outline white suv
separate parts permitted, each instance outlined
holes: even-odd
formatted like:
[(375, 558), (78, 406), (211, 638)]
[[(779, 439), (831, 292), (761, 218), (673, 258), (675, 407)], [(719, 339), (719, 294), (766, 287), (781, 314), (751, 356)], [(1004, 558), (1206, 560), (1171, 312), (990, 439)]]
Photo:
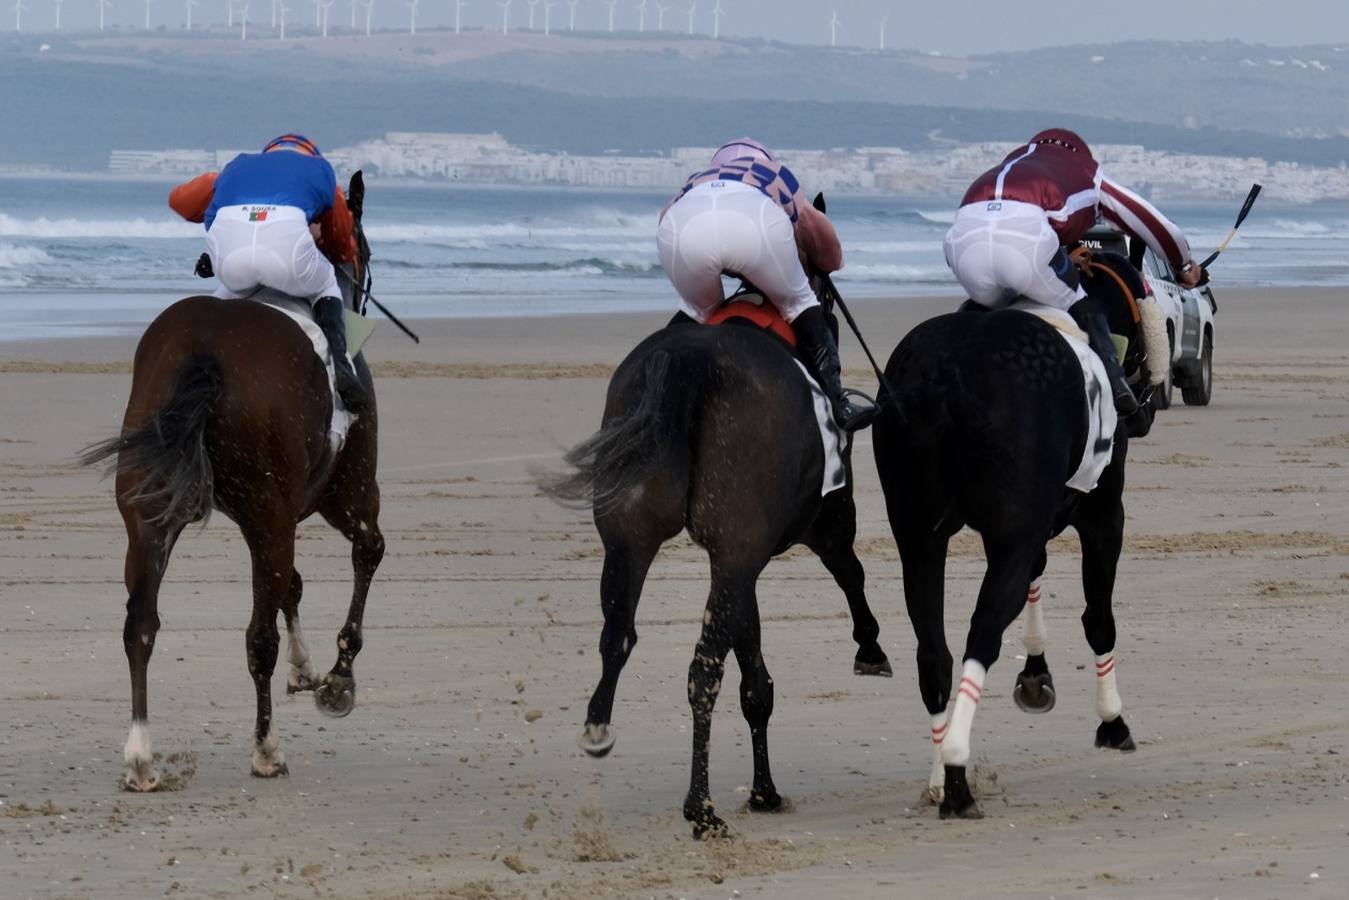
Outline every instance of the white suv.
[(1090, 231), (1082, 243), (1091, 249), (1118, 253), (1127, 257), (1141, 273), (1149, 291), (1166, 315), (1168, 336), (1171, 344), (1171, 363), (1165, 381), (1154, 393), (1158, 407), (1164, 409), (1171, 405), (1174, 386), (1180, 386), (1183, 401), (1189, 405), (1207, 406), (1211, 399), (1216, 303), (1209, 285), (1188, 289), (1181, 286), (1167, 261), (1158, 257), (1140, 241), (1131, 241), (1116, 231), (1099, 226)]

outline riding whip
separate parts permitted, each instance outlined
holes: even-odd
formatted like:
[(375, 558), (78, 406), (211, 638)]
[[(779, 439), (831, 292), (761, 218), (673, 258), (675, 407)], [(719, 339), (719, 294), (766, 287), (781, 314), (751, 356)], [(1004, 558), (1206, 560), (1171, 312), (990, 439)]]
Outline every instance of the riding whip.
[(888, 398), (893, 402), (898, 403), (898, 398), (875, 359), (860, 331), (860, 329), (833, 282), (829, 274), (820, 272), (818, 276), (830, 300), (837, 305), (842, 312), (850, 328), (858, 340), (877, 376), (880, 386), (884, 388)]
[(374, 304), (381, 313), (415, 342), (420, 344), (420, 338), (370, 293), (368, 289), (359, 283), (341, 267), (334, 267), (336, 271), (344, 277), (365, 299)]
[(1228, 246), (1235, 237), (1240, 227), (1248, 215), (1255, 201), (1262, 189), (1262, 185), (1256, 183), (1252, 187), (1241, 208), (1233, 227), (1219, 247), (1200, 264), (1201, 269), (1206, 269)]

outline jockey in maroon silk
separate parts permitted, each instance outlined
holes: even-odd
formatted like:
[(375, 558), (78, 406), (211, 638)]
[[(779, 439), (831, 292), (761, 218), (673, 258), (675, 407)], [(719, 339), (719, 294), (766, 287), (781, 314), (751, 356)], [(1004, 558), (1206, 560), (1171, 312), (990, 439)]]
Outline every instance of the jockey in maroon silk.
[[(1038, 134), (976, 180), (967, 191), (943, 245), (948, 263), (975, 303), (997, 309), (1023, 298), (1067, 311), (1085, 296), (1064, 246), (1078, 241), (1102, 218), (1124, 232), (1144, 241), (1156, 254), (1168, 260), (1184, 286), (1193, 287), (1203, 276), (1180, 229), (1140, 196), (1105, 178), (1083, 138), (1066, 129), (1049, 129)], [(1086, 305), (1074, 311), (1108, 372), (1117, 408), (1126, 416), (1138, 410), (1137, 402), (1125, 379), (1103, 314)]]

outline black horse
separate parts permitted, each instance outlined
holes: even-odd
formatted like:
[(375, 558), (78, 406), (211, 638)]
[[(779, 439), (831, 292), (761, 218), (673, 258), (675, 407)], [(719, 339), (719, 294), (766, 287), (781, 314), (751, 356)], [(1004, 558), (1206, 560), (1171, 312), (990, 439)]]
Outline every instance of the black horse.
[[(1086, 638), (1097, 656), (1097, 745), (1128, 751), (1134, 747), (1114, 682), (1115, 626), (1111, 602), (1124, 525), (1122, 497), (1129, 431), (1136, 423), (1118, 422), (1108, 462), (1094, 490), (1084, 493), (1066, 486), (1081, 460), (1091, 428), (1084, 396), (1090, 388), (1077, 357), (1050, 323), (1022, 311), (990, 312), (961, 311), (925, 321), (904, 338), (887, 363), (882, 415), (875, 424), (874, 451), (892, 529), (902, 561), (906, 604), (917, 638), (917, 662), (921, 695), (932, 718), (932, 736), (937, 753), (929, 788), (944, 818), (981, 816), (966, 780), (970, 728), (987, 669), (998, 659), (1003, 633), (1031, 600), (1027, 662), (1016, 691), (1017, 704), (1030, 711), (1046, 711), (1053, 703), (1052, 681), (1043, 653), (1043, 630), (1038, 618), (1039, 578), (1046, 566), (1046, 542), (1071, 525), (1082, 543)], [(960, 686), (952, 693), (952, 660), (943, 630), (944, 570), (949, 539), (965, 525), (981, 533), (987, 566), (969, 631)], [(1113, 329), (1129, 337), (1125, 372), (1142, 364), (1130, 287), (1138, 276), (1121, 256), (1102, 255), (1083, 272), (1090, 303), (1104, 304)]]
[(761, 654), (756, 581), (772, 556), (803, 543), (817, 554), (847, 596), (859, 648), (854, 665), (859, 674), (890, 674), (889, 662), (877, 642), (878, 626), (864, 598), (864, 571), (852, 548), (857, 524), (849, 468), (846, 485), (821, 497), (825, 458), (811, 392), (787, 343), (755, 326), (735, 321), (719, 326), (674, 323), (644, 340), (619, 366), (610, 383), (601, 430), (566, 454), (573, 473), (546, 480), (545, 491), (556, 499), (591, 507), (605, 553), (600, 589), (604, 623), (600, 644), (603, 672), (589, 705), (580, 745), (591, 756), (604, 757), (615, 743), (610, 721), (618, 678), (637, 640), (635, 613), (647, 571), (662, 544), (685, 529), (711, 560), (711, 587), (701, 634), (689, 672), (689, 698), (694, 720), (691, 782), (683, 811), (696, 836), (726, 832), (708, 793), (708, 746), (713, 708), (722, 684), (725, 657), (733, 649), (741, 670), (740, 704), (752, 734), (754, 777), (749, 807), (759, 811), (776, 810), (782, 803), (771, 776), (765, 730), (774, 704), (773, 683)]

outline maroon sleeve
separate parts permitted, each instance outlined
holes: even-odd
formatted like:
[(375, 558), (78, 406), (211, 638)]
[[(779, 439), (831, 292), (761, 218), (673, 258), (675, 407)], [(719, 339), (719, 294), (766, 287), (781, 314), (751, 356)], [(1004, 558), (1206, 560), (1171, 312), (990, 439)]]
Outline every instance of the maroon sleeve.
[(1127, 233), (1144, 241), (1153, 251), (1167, 260), (1177, 272), (1192, 261), (1191, 252), (1187, 239), (1178, 227), (1144, 199), (1131, 191), (1103, 178), (1101, 184), (1101, 209), (1103, 216)]

